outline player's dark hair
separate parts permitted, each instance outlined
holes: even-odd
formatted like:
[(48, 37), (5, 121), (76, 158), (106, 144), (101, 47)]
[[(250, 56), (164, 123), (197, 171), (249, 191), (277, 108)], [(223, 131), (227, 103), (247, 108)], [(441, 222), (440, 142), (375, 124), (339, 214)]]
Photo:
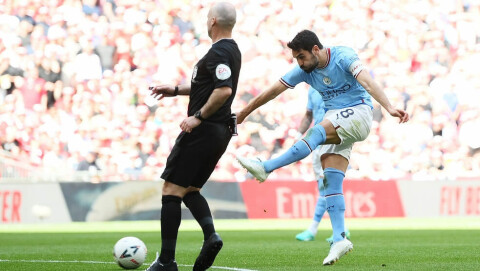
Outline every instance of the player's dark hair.
[(323, 45), (320, 42), (316, 34), (313, 32), (309, 30), (304, 30), (300, 32), (293, 38), (293, 40), (287, 43), (287, 46), (291, 49), (295, 51), (298, 51), (302, 49), (307, 51), (312, 52), (313, 46), (316, 45), (320, 48), (318, 49), (323, 49)]

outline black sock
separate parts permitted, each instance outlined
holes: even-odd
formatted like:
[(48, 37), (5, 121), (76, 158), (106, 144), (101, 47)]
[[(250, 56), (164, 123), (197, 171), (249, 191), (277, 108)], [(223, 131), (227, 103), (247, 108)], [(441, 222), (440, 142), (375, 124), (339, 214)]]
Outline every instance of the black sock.
[(204, 234), (204, 240), (207, 240), (215, 231), (215, 230), (211, 213), (209, 206), (205, 198), (197, 191), (188, 193), (184, 196), (183, 201), (186, 206), (191, 212), (194, 217), (201, 227)]
[(181, 203), (182, 199), (180, 197), (171, 195), (163, 195), (162, 198), (161, 221), (161, 230), (162, 246), (160, 256), (160, 263), (168, 263), (175, 258), (175, 251), (178, 232), (179, 227), (181, 222)]

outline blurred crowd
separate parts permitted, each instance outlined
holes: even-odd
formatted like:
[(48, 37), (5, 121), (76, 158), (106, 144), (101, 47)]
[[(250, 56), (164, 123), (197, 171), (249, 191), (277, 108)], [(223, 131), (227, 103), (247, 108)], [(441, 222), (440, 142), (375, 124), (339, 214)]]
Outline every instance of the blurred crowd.
[[(149, 95), (148, 87), (153, 84), (175, 84), (189, 83), (194, 65), (212, 45), (206, 31), (207, 13), (212, 1), (188, 0), (135, 1), (131, 0), (0, 0), (0, 148), (21, 163), (37, 166), (56, 172), (71, 171), (87, 171), (101, 181), (138, 180), (158, 180), (179, 131), (179, 124), (186, 116), (188, 97), (182, 96), (155, 101)], [(344, 45), (353, 47), (395, 106), (405, 108), (411, 115), (410, 122), (400, 125), (376, 104), (373, 129), (367, 140), (355, 145), (346, 178), (381, 180), (453, 180), (480, 176), (480, 77), (477, 69), (480, 62), (480, 7), (479, 1), (457, 0), (400, 1), (296, 0), (273, 1), (259, 0), (230, 1), (237, 6), (237, 23), (234, 30), (234, 37), (242, 51), (243, 63), (234, 111), (241, 108), (252, 98), (278, 79), (296, 64), (285, 44), (302, 29), (315, 30), (324, 46)], [(298, 85), (256, 111), (238, 128), (239, 136), (234, 138), (212, 177), (217, 180), (242, 181), (249, 177), (234, 159), (236, 154), (268, 158), (282, 152), (293, 144), (300, 120), (305, 112), (308, 86)], [(270, 179), (314, 180), (311, 159), (307, 159), (275, 171)]]

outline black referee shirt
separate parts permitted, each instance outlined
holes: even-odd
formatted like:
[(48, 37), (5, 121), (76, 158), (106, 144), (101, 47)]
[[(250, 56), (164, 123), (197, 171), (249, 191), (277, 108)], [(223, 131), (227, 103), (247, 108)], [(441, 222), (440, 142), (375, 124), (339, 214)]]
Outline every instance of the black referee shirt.
[(192, 76), (191, 83), (190, 99), (188, 107), (188, 116), (192, 116), (196, 111), (200, 110), (207, 101), (214, 89), (226, 86), (232, 88), (232, 94), (220, 108), (217, 112), (207, 118), (208, 121), (215, 122), (227, 122), (230, 117), (231, 111), (231, 105), (236, 93), (241, 63), (241, 53), (236, 42), (232, 39), (221, 39), (212, 45), (212, 46), (205, 56), (195, 65)]

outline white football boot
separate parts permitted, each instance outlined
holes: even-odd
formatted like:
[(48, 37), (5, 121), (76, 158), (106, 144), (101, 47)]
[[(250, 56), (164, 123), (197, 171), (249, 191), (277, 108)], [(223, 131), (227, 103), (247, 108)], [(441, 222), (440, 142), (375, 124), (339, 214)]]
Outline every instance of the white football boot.
[(339, 258), (345, 255), (349, 252), (353, 250), (353, 245), (351, 241), (347, 239), (343, 239), (343, 240), (336, 242), (331, 245), (330, 251), (327, 257), (323, 260), (323, 265), (333, 265), (337, 260), (338, 262)]
[(256, 160), (250, 159), (243, 157), (237, 156), (236, 158), (242, 166), (243, 167), (250, 173), (260, 182), (264, 182), (267, 178), (270, 173), (267, 173), (260, 159)]

